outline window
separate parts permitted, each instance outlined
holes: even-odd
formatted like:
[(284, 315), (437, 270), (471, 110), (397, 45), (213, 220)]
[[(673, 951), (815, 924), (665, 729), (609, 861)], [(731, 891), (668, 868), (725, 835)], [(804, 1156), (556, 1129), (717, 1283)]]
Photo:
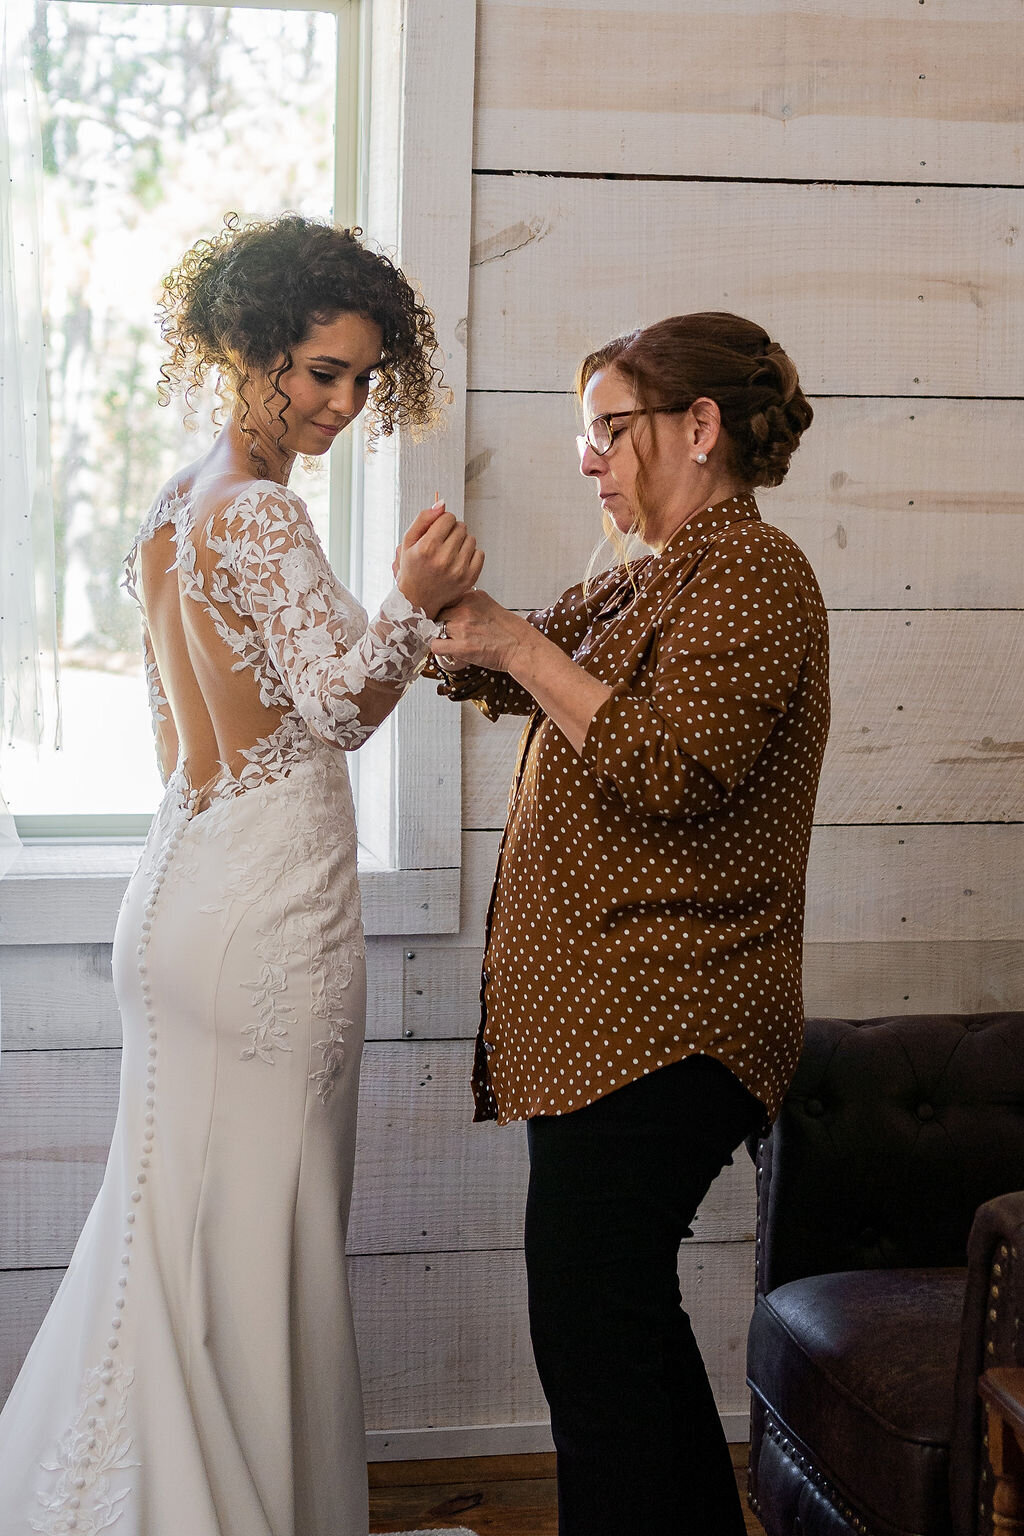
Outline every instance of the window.
[[(342, 515), (351, 476), (336, 447), (329, 491), (330, 557), (371, 609), (388, 589), (394, 546), (417, 512), (441, 487), (451, 510), (461, 516), (465, 457), (466, 316), (468, 304), (475, 26), (475, 0), (452, 0), (440, 11), (412, 0), (281, 0), (230, 7), (192, 0), (168, 5), (124, 5), (112, 0), (38, 0), (47, 11), (124, 15), (191, 13), (211, 49), (230, 12), (241, 29), (280, 22), (308, 39), (311, 25), (337, 27), (334, 90), (353, 110), (335, 115), (335, 216), (358, 222), (402, 263), (434, 311), (446, 375), (456, 397), (446, 428), (419, 446), (399, 437), (364, 464), (357, 440), (351, 455), (352, 505), (362, 512), (348, 527)], [(364, 921), (370, 934), (444, 932), (458, 928), (461, 804), (459, 713), (423, 685), (413, 689), (390, 720), (355, 757)], [(109, 938), (122, 889), (135, 857), (133, 849), (94, 846), (105, 825), (67, 825), (78, 846), (36, 845), (27, 849), (14, 873), (0, 884), (0, 929), (12, 943), (100, 942)], [(210, 162), (200, 161), (191, 183), (197, 200), (221, 174), (221, 161), (235, 167), (234, 192), (247, 162), (238, 158), (238, 123), (218, 124), (215, 113), (209, 123)], [(275, 211), (298, 195), (269, 195), (266, 211), (253, 195), (239, 213)], [(231, 198), (195, 222), (199, 233), (216, 224)], [(281, 85), (289, 106), (308, 96), (304, 75), (302, 89)], [(192, 232), (160, 249), (161, 261), (185, 248)], [(110, 539), (113, 569), (122, 551), (119, 533)], [(317, 46), (316, 66), (326, 65), (331, 48)], [(202, 64), (205, 46), (196, 42), (189, 56)], [(94, 735), (107, 726), (91, 714), (87, 722)], [(279, 127), (281, 101), (275, 101), (270, 124)], [(149, 728), (143, 703), (145, 749), (150, 753)], [(230, 73), (223, 57), (215, 78)], [(243, 114), (253, 108), (248, 96), (239, 105)], [(110, 829), (124, 838), (123, 820)]]
[[(120, 587), (121, 560), (146, 509), (165, 477), (209, 445), (211, 399), (197, 400), (196, 433), (184, 430), (178, 401), (161, 410), (154, 395), (164, 348), (153, 319), (162, 276), (195, 239), (218, 228), (227, 210), (245, 219), (293, 208), (311, 215), (354, 219), (354, 169), (348, 147), (356, 136), (358, 101), (348, 87), (358, 43), (348, 0), (331, 10), (283, 0), (271, 8), (205, 3), (129, 5), (118, 0), (48, 0), (37, 8), (32, 61), (40, 96), (43, 142), (44, 293), (53, 475), (64, 744), (59, 752), (14, 747), (4, 753), (4, 790), (24, 836), (143, 833), (160, 792), (141, 670), (137, 611)], [(330, 468), (293, 476), (336, 566), (348, 575), (347, 463), (338, 456)], [(336, 155), (338, 108), (346, 118)]]

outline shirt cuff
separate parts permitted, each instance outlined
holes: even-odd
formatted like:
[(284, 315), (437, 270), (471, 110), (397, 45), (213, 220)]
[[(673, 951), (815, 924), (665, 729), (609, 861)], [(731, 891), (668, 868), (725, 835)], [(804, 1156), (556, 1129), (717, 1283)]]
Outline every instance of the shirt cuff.
[(610, 694), (599, 706), (589, 723), (580, 754), (583, 761), (597, 774), (603, 777), (615, 744), (616, 734), (616, 716), (618, 712), (618, 700), (630, 692), (628, 682), (623, 681), (613, 685)]

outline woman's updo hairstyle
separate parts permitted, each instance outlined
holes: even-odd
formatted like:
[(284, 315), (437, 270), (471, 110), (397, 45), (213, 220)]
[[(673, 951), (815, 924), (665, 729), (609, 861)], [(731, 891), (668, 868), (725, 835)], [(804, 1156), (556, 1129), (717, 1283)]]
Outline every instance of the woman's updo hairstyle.
[(580, 397), (593, 374), (612, 365), (632, 384), (638, 408), (645, 411), (654, 406), (688, 406), (702, 396), (717, 403), (725, 433), (728, 468), (745, 487), (776, 486), (783, 481), (802, 434), (814, 418), (812, 408), (800, 388), (796, 367), (783, 349), (758, 324), (726, 312), (704, 312), (670, 318), (611, 341), (585, 358), (577, 374), (577, 392)]
[[(175, 392), (183, 395), (188, 413), (194, 414), (194, 397), (213, 368), (219, 376), (218, 389), (237, 399), (253, 377), (269, 379), (270, 391), (265, 403), (281, 417), (290, 400), (285, 386), (294, 348), (312, 329), (342, 313), (356, 313), (380, 325), (383, 337), (382, 360), (375, 373), (367, 408), (367, 443), (392, 434), (399, 425), (423, 428), (433, 424), (450, 397), (434, 359), (438, 346), (433, 317), (400, 269), (389, 258), (360, 244), (361, 229), (347, 229), (289, 213), (271, 221), (240, 225), (236, 215), (227, 214), (223, 231), (195, 243), (163, 282), (159, 326), (172, 354), (162, 367), (158, 395), (165, 406)], [(240, 421), (244, 431), (247, 411), (243, 397)]]

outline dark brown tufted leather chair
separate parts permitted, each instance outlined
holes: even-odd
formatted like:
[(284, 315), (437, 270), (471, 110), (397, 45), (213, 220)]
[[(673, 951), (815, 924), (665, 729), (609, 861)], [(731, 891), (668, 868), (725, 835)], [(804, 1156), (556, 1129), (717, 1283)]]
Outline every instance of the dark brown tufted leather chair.
[(914, 1016), (860, 1021), (810, 1020), (800, 1066), (777, 1123), (758, 1147), (757, 1299), (748, 1340), (748, 1380), (752, 1393), (749, 1501), (770, 1536), (983, 1536), (991, 1531), (989, 1479), (976, 1380), (988, 1366), (1024, 1361), (1024, 1012), (974, 1016)]

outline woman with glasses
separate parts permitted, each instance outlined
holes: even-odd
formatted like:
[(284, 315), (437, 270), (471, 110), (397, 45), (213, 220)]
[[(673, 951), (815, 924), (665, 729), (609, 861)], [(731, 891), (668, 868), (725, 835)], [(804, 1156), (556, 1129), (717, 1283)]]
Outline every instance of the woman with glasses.
[(740, 1142), (775, 1116), (797, 1061), (802, 1034), (801, 957), (805, 872), (815, 796), (829, 719), (826, 612), (811, 567), (789, 537), (760, 519), (754, 489), (780, 483), (812, 413), (789, 357), (758, 325), (725, 313), (672, 318), (603, 346), (584, 360), (577, 380), (586, 429), (579, 440), (581, 472), (594, 482), (617, 557), (609, 568), (524, 620), (477, 590), (443, 613), (445, 636), (431, 645), (447, 696), (472, 700), (486, 716), (527, 715), (490, 910), (474, 1085), (478, 1119), (527, 1120), (532, 1173), (525, 1220), (531, 1330), (557, 1451), (561, 1536), (743, 1536), (743, 1515), (720, 1419), (677, 1284), (677, 1251), (710, 1184)]

